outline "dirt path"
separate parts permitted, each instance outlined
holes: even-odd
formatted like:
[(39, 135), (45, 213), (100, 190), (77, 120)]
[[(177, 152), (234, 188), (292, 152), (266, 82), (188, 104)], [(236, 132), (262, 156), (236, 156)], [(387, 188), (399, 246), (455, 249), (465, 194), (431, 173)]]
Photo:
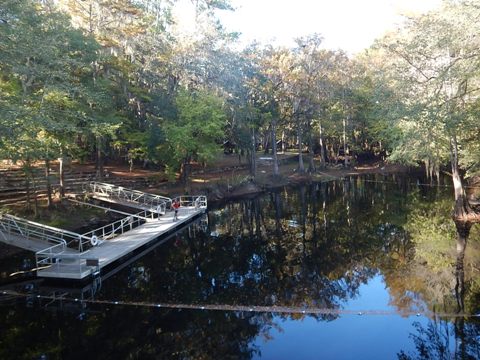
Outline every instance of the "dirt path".
[[(192, 165), (192, 174), (187, 185), (182, 184), (177, 181), (169, 181), (163, 172), (134, 168), (131, 173), (126, 165), (111, 165), (105, 167), (110, 177), (121, 177), (127, 179), (151, 179), (146, 187), (139, 180), (137, 189), (162, 195), (173, 197), (184, 194), (206, 194), (211, 201), (257, 193), (265, 190), (292, 184), (296, 184), (313, 181), (328, 181), (351, 175), (404, 172), (408, 170), (405, 166), (375, 162), (363, 164), (350, 168), (344, 168), (340, 165), (330, 166), (321, 171), (317, 171), (313, 174), (299, 174), (297, 170), (298, 155), (294, 153), (278, 154), (280, 175), (277, 179), (272, 176), (273, 166), (271, 155), (257, 153), (257, 175), (254, 182), (249, 172), (249, 165), (243, 157), (240, 162), (237, 155), (227, 155), (223, 154), (213, 164), (203, 167), (198, 164)], [(91, 170), (91, 165), (84, 170)], [(103, 181), (108, 182), (108, 177)]]

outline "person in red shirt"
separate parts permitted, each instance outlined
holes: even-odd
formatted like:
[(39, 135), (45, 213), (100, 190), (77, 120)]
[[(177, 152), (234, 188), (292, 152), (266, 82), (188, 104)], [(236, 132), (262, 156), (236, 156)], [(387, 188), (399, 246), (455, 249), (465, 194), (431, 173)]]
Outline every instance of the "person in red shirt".
[(172, 208), (174, 209), (174, 214), (173, 221), (178, 220), (178, 210), (180, 206), (180, 202), (176, 199), (175, 199), (172, 204)]

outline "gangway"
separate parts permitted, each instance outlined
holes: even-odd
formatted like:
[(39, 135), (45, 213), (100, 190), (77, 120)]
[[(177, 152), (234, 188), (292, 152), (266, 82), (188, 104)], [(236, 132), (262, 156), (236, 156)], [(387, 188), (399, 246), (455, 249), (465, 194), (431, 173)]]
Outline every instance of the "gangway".
[(20, 218), (6, 214), (0, 215), (0, 241), (26, 250), (37, 251), (43, 250), (47, 248), (53, 248), (57, 251), (66, 252), (75, 252), (76, 248), (81, 251), (82, 236), (73, 232), (49, 226)]
[(143, 192), (129, 189), (111, 184), (96, 182), (89, 182), (84, 188), (85, 191), (91, 195), (91, 197), (102, 201), (131, 207), (163, 215), (165, 214), (167, 210), (171, 208), (172, 199), (158, 195)]

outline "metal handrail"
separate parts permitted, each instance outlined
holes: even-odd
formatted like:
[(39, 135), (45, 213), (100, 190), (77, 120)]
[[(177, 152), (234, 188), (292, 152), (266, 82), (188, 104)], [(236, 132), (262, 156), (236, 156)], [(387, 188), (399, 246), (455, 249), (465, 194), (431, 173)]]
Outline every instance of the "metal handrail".
[(128, 202), (132, 202), (141, 205), (150, 207), (151, 211), (164, 214), (172, 200), (168, 197), (164, 197), (159, 195), (151, 194), (135, 190), (128, 189), (118, 186), (106, 183), (90, 182), (88, 185), (88, 190), (97, 195)]
[(78, 267), (78, 272), (81, 273), (83, 269), (89, 268), (91, 272), (95, 271), (89, 266), (87, 266), (87, 260), (91, 258), (88, 251), (86, 252), (74, 254), (64, 253), (62, 251), (54, 252), (55, 246), (48, 249), (45, 249), (36, 253), (36, 258), (37, 268), (39, 269), (47, 267), (54, 268), (55, 271), (60, 273), (62, 268), (71, 267), (74, 266)]
[(36, 260), (36, 267), (37, 269), (52, 265), (53, 264), (58, 261), (56, 257), (62, 254), (65, 249), (66, 248), (62, 248), (57, 252), (52, 251), (57, 248), (61, 244), (58, 244), (42, 250), (36, 252), (35, 256)]
[(82, 234), (82, 236), (90, 240), (93, 236), (97, 236), (100, 241), (108, 239), (113, 237), (119, 234), (123, 234), (125, 231), (132, 230), (133, 228), (143, 224), (149, 219), (153, 219), (155, 218), (153, 213), (146, 211), (142, 211), (142, 212), (128, 216), (127, 217), (106, 225), (102, 227), (92, 230), (86, 233)]
[[(61, 243), (54, 245), (36, 252), (36, 256), (47, 256), (52, 257), (50, 256), (55, 255), (62, 254), (66, 249), (66, 245)], [(54, 252), (53, 250), (59, 248), (59, 250), (58, 252)]]
[[(45, 242), (46, 248), (36, 252), (36, 256), (37, 268), (41, 268), (46, 266), (51, 267), (55, 270), (60, 272), (62, 268), (68, 266), (70, 271), (72, 266), (78, 267), (79, 272), (93, 270), (88, 260), (92, 260), (89, 250), (88, 252), (83, 250), (94, 245), (93, 240), (101, 242), (109, 238), (116, 236), (143, 224), (151, 219), (160, 219), (160, 212), (148, 210), (144, 210), (136, 214), (130, 215), (122, 219), (83, 234), (77, 234), (77, 233), (37, 223), (10, 215), (0, 215), (0, 232), (7, 241), (6, 235), (12, 234), (19, 235), (28, 239), (42, 240)], [(180, 202), (181, 207), (187, 208), (187, 211), (194, 209), (207, 209), (207, 197), (203, 195), (187, 195), (174, 198)], [(172, 199), (162, 197), (158, 196), (159, 199), (168, 199), (168, 203), (162, 200), (163, 210), (171, 209)], [(68, 246), (73, 242), (78, 242), (78, 253), (67, 252)], [(145, 194), (138, 192), (140, 197)]]
[(67, 246), (73, 242), (81, 242), (81, 235), (70, 231), (56, 228), (31, 221), (4, 214), (0, 216), (0, 224), (3, 231), (0, 229), (5, 238), (6, 238), (5, 234), (12, 235), (19, 235), (28, 239), (33, 239), (42, 241), (46, 243), (46, 245), (51, 244), (57, 245), (58, 244), (63, 244)]
[(204, 195), (183, 195), (174, 198), (173, 201), (179, 201), (181, 207), (192, 207), (196, 209), (206, 209), (208, 204), (207, 201), (207, 197)]

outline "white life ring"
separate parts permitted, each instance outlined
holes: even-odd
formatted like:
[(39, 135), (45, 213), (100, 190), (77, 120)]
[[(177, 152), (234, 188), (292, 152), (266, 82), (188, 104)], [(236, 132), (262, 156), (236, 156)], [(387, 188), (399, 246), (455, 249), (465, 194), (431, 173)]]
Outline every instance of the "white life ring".
[(97, 246), (99, 244), (99, 240), (97, 236), (95, 235), (93, 235), (90, 240), (91, 245), (93, 246)]

